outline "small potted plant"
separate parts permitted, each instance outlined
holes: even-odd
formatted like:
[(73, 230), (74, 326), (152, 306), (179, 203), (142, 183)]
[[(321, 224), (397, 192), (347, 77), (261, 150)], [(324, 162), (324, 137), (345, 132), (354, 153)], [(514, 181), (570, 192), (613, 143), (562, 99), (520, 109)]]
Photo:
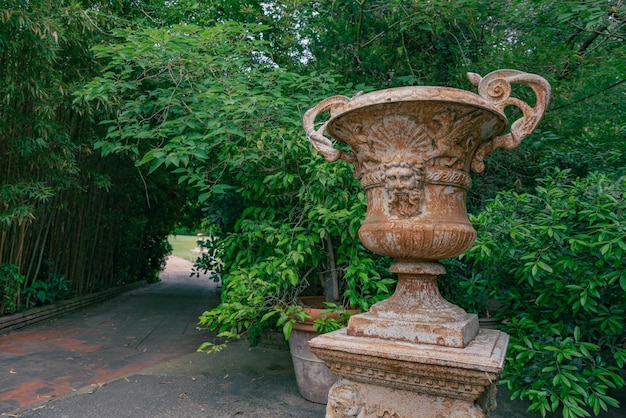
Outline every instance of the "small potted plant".
[(348, 309), (342, 305), (331, 302), (324, 302), (324, 297), (316, 296), (302, 296), (300, 305), (291, 305), (279, 310), (274, 310), (280, 316), (276, 324), (282, 327), (285, 337), (289, 343), (298, 389), (302, 397), (310, 401), (318, 403), (326, 403), (329, 390), (336, 380), (324, 362), (311, 351), (308, 345), (308, 341), (320, 334), (333, 331), (346, 326), (351, 315), (359, 311), (355, 309)]

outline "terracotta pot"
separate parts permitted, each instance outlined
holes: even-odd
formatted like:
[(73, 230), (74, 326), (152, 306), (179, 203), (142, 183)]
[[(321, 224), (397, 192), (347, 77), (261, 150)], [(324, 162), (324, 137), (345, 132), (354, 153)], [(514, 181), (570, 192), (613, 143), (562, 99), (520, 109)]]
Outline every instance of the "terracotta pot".
[(294, 329), (310, 332), (315, 332), (313, 325), (314, 321), (321, 318), (321, 315), (324, 310), (329, 309), (324, 305), (324, 296), (304, 296), (299, 298), (304, 306), (304, 312), (311, 316), (311, 318), (307, 318), (303, 321), (298, 321), (294, 323), (293, 328)]
[(292, 332), (289, 339), (289, 344), (299, 392), (303, 398), (316, 403), (326, 404), (328, 393), (331, 387), (337, 379), (330, 371), (324, 362), (311, 352), (307, 342), (318, 335), (313, 326), (314, 321), (320, 318), (322, 313), (326, 308), (324, 304), (324, 297), (311, 296), (300, 298), (305, 306), (304, 309), (311, 317), (302, 322), (298, 321), (293, 326)]
[[(329, 310), (329, 307), (325, 304), (325, 300), (324, 296), (304, 296), (299, 298), (303, 305), (303, 311), (310, 316), (303, 321), (299, 320), (293, 324), (293, 329), (297, 329), (312, 332), (316, 332), (313, 325), (319, 319), (336, 319), (340, 317), (340, 314)], [(351, 316), (360, 312), (358, 309), (347, 309), (347, 311)]]
[(502, 322), (501, 320), (493, 318), (485, 318), (479, 317), (479, 325), (481, 329), (496, 329), (496, 326), (501, 324)]
[[(308, 342), (319, 334), (313, 328), (314, 321), (323, 318), (337, 318), (336, 313), (322, 313), (328, 309), (325, 305), (323, 296), (306, 296), (300, 298), (304, 306), (304, 310), (312, 317), (301, 321), (295, 322), (289, 340), (290, 349), (299, 392), (303, 398), (316, 403), (326, 404), (328, 392), (337, 379), (330, 371), (324, 362), (311, 352)], [(356, 314), (358, 310), (349, 310), (351, 314)]]
[(336, 380), (324, 362), (311, 352), (308, 343), (311, 339), (315, 338), (318, 334), (314, 332), (306, 331), (294, 326), (289, 339), (289, 345), (299, 393), (304, 398), (312, 402), (326, 404), (329, 390)]

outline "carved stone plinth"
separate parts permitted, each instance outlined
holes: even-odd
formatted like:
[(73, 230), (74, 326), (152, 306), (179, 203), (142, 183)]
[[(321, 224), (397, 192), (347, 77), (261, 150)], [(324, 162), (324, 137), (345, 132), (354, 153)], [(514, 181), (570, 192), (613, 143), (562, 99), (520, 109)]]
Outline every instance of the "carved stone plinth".
[(345, 329), (320, 336), (310, 341), (311, 350), (327, 364), (333, 374), (340, 378), (329, 392), (326, 418), (408, 418), (412, 417), (429, 418), (449, 417), (478, 418), (487, 417), (490, 410), (495, 408), (495, 384), (502, 370), (509, 336), (497, 330), (481, 330), (472, 342), (464, 348), (457, 348), (362, 337), (348, 336)]

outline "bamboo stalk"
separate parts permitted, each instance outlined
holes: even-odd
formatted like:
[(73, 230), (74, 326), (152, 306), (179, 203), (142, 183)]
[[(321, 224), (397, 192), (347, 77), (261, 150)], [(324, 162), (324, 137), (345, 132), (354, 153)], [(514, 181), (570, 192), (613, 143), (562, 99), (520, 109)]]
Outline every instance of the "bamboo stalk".
[(40, 247), (39, 254), (36, 265), (36, 269), (33, 275), (34, 278), (38, 277), (40, 272), (46, 247), (48, 242), (49, 234), (50, 229), (52, 221), (52, 217), (48, 217), (46, 224), (45, 233), (44, 233), (40, 243)]

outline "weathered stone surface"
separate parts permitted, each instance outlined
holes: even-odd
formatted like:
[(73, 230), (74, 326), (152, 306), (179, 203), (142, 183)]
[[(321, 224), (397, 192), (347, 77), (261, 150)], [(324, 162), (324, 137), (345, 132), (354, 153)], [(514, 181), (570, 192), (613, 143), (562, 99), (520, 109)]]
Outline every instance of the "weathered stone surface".
[[(378, 254), (392, 257), (398, 261), (401, 283), (390, 301), (374, 306), (370, 312), (351, 320), (348, 334), (461, 347), (467, 345), (478, 331), (477, 318), (445, 302), (431, 284), (444, 269), (431, 267), (440, 259), (458, 256), (471, 247), (477, 234), (467, 218), (465, 202), (467, 191), (471, 188), (470, 170), (481, 172), (483, 158), (497, 148), (514, 148), (533, 131), (544, 113), (550, 93), (549, 84), (541, 77), (513, 70), (500, 70), (483, 77), (470, 73), (470, 80), (479, 86), (479, 94), (447, 87), (402, 87), (355, 95), (352, 99), (342, 96), (330, 97), (305, 113), (303, 124), (313, 146), (330, 161), (342, 159), (354, 165), (356, 178), (360, 179), (368, 201), (366, 217), (359, 231), (360, 239), (367, 248)], [(510, 83), (528, 84), (535, 91), (537, 98), (534, 108), (512, 96)], [(523, 118), (512, 123), (509, 134), (502, 135), (508, 124), (503, 108), (512, 104), (522, 110)], [(330, 118), (316, 131), (315, 122), (317, 114), (330, 110)], [(351, 152), (336, 149), (324, 133), (350, 146)]]
[[(398, 341), (349, 336), (342, 330), (320, 336), (310, 341), (311, 350), (327, 364), (333, 374), (338, 376), (339, 380), (330, 391), (327, 417), (414, 417), (450, 417), (462, 410), (467, 414), (462, 417), (484, 417), (494, 405), (491, 401), (495, 392), (495, 383), (502, 369), (509, 335), (493, 330), (482, 330), (471, 343), (464, 348), (455, 348), (425, 344), (415, 344)], [(348, 407), (359, 413), (341, 415), (338, 411)]]
[(326, 418), (344, 418), (348, 417), (367, 418), (411, 418), (415, 417), (424, 418), (485, 418), (491, 408), (473, 402), (400, 390), (369, 384), (351, 381), (347, 379), (342, 379), (330, 391), (326, 414)]
[(419, 343), (434, 344), (453, 347), (464, 347), (477, 335), (479, 327), (477, 315), (467, 313), (459, 307), (445, 300), (439, 293), (436, 275), (423, 274), (419, 275), (400, 273), (395, 293), (388, 299), (372, 306), (369, 312), (351, 316), (349, 322), (347, 331), (348, 335), (384, 338)]
[[(398, 284), (392, 297), (371, 307), (369, 312), (351, 317), (347, 329), (315, 338), (309, 342), (312, 349), (340, 379), (330, 390), (326, 418), (485, 417), (494, 405), (495, 383), (502, 369), (508, 338), (506, 334), (492, 330), (479, 330), (477, 317), (442, 299), (437, 287), (437, 276), (446, 272), (437, 260), (462, 254), (473, 245), (476, 233), (467, 217), (465, 199), (471, 186), (470, 171), (483, 172), (483, 158), (498, 148), (513, 149), (536, 128), (547, 106), (550, 94), (550, 85), (542, 77), (513, 70), (499, 70), (486, 75), (468, 74), (480, 94), (445, 87), (403, 87), (356, 95), (352, 99), (342, 96), (329, 97), (305, 113), (303, 124), (310, 142), (329, 161), (344, 160), (354, 165), (354, 176), (360, 180), (368, 201), (367, 214), (358, 233), (363, 244), (375, 253), (396, 259), (390, 270), (398, 274)], [(511, 96), (511, 83), (526, 84), (534, 90), (537, 99), (534, 107)], [(509, 133), (502, 135), (509, 124), (503, 110), (510, 105), (518, 107), (524, 116), (512, 124)], [(315, 128), (316, 116), (330, 110), (330, 118), (319, 129)], [(335, 148), (325, 133), (351, 147), (351, 152)]]

